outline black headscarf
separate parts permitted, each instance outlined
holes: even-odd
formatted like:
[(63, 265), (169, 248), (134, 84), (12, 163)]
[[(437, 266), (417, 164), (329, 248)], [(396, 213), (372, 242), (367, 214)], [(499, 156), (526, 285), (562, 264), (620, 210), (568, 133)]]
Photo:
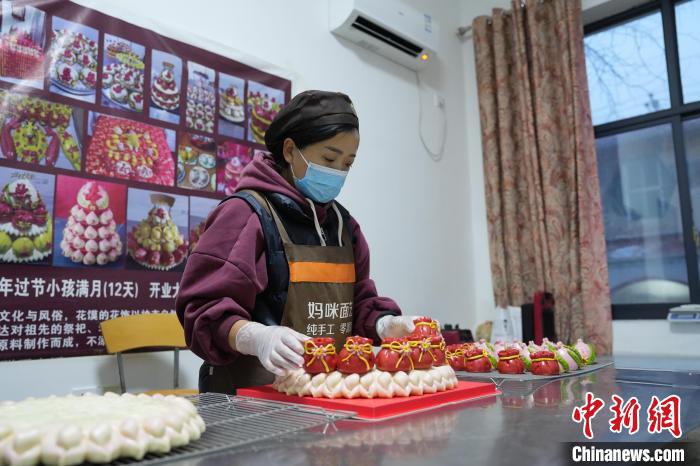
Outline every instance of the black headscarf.
[(348, 96), (339, 92), (331, 92), (316, 90), (309, 90), (298, 94), (278, 113), (271, 123), (265, 134), (265, 143), (268, 149), (274, 154), (281, 153), (281, 146), (287, 137), (292, 137), (296, 133), (312, 128), (333, 125), (349, 125), (359, 130), (359, 122), (352, 102)]

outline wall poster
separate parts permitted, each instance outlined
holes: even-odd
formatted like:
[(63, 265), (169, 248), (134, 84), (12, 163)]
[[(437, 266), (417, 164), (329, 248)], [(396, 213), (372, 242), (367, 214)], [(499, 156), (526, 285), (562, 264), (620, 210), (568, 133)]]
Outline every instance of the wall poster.
[(271, 119), (290, 98), (291, 81), (81, 6), (62, 0), (0, 1), (0, 360), (90, 355), (105, 353), (99, 322), (136, 313), (173, 313), (180, 275), (210, 211), (235, 188), (242, 170), (263, 147), (263, 137)]

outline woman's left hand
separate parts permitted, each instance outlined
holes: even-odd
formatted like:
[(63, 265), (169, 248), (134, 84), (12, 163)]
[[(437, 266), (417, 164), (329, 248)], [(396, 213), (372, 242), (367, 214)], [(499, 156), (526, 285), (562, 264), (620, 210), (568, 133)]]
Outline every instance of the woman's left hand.
[(416, 317), (412, 316), (384, 316), (377, 320), (376, 327), (377, 334), (380, 339), (391, 338), (398, 338), (403, 337), (411, 333), (415, 330), (415, 325), (413, 321)]
[[(384, 316), (377, 320), (376, 325), (377, 334), (380, 339), (391, 338), (399, 338), (404, 337), (412, 333), (415, 329), (414, 320), (423, 317), (421, 316)], [(437, 325), (439, 330), (440, 325), (437, 320), (433, 319)]]

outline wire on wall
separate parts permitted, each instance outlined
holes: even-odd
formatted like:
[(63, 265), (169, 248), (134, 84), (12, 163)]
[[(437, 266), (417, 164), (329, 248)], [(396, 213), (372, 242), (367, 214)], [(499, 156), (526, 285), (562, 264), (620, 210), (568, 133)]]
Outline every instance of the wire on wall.
[(423, 135), (423, 107), (421, 89), (422, 89), (419, 72), (415, 72), (417, 86), (419, 107), (418, 118), (419, 134), (420, 140), (424, 148), (430, 157), (436, 162), (442, 159), (447, 133), (447, 117), (444, 105), (437, 105), (441, 109), (442, 117), (442, 124), (441, 137), (438, 149), (435, 151), (430, 148), (426, 142)]

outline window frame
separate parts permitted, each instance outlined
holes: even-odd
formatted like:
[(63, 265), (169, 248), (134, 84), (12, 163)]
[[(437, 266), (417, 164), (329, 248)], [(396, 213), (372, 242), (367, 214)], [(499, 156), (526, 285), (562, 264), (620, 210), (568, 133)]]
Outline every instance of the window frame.
[[(700, 117), (700, 101), (683, 103), (682, 88), (675, 16), (675, 5), (684, 0), (653, 0), (620, 13), (589, 24), (584, 26), (584, 36), (598, 32), (657, 11), (661, 13), (671, 108), (594, 126), (595, 139), (664, 124), (671, 124), (676, 166), (684, 244), (689, 288), (690, 302), (700, 304), (700, 276), (697, 251), (693, 237), (692, 204), (687, 167), (683, 125), (684, 121)], [(612, 319), (617, 320), (648, 319), (666, 319), (669, 308), (686, 303), (641, 303), (637, 304), (612, 304)]]

